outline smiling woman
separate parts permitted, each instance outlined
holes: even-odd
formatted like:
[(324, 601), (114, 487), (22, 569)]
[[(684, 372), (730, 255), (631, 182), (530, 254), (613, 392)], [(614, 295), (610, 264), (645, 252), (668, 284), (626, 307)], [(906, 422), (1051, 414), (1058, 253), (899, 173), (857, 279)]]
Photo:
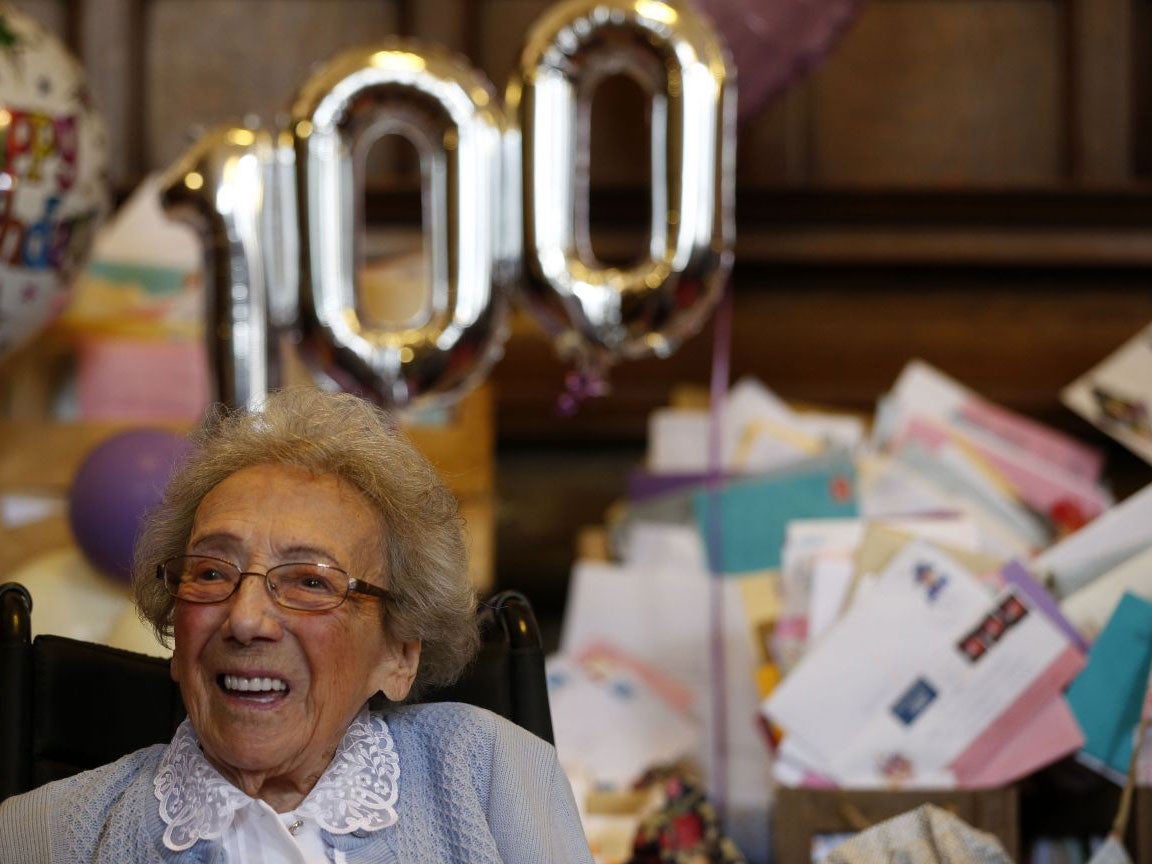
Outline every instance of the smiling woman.
[[(189, 716), (170, 744), (136, 752), (118, 762), (8, 800), (0, 808), (0, 860), (94, 862), (210, 861), (311, 864), (334, 861), (475, 862), (591, 862), (571, 794), (550, 745), (488, 712), (458, 704), (399, 706), (423, 687), (453, 681), (476, 650), (475, 597), (467, 577), (462, 527), (454, 500), (426, 461), (382, 413), (354, 397), (300, 389), (274, 393), (260, 411), (216, 415), (195, 437), (196, 448), (177, 471), (137, 544), (134, 578), (138, 608), (163, 638), (173, 640), (172, 677), (178, 682)], [(393, 707), (378, 713), (368, 703), (381, 692)]]

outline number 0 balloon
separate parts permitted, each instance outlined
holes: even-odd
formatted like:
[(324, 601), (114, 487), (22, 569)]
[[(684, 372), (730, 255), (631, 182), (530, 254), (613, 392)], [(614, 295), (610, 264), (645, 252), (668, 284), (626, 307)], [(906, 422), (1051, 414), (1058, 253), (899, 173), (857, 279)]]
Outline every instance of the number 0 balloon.
[[(292, 107), (292, 129), (296, 144), (297, 198), (301, 230), (300, 307), (306, 358), (340, 386), (397, 407), (413, 402), (449, 401), (477, 382), (495, 360), (503, 343), (506, 314), (505, 290), (518, 256), (516, 232), (505, 227), (502, 191), (505, 180), (505, 122), (490, 85), (471, 66), (442, 50), (401, 39), (339, 55), (305, 84)], [(418, 309), (402, 322), (369, 321), (357, 300), (365, 163), (369, 149), (386, 134), (398, 134), (414, 144), (420, 158), (425, 246), (429, 250), (431, 283)]]
[[(734, 76), (722, 44), (710, 25), (687, 4), (639, 0), (572, 0), (550, 10), (532, 27), (506, 95), (507, 111), (516, 119), (521, 137), (525, 295), (539, 322), (555, 336), (558, 351), (594, 378), (616, 357), (666, 356), (700, 327), (719, 299), (732, 261), (735, 110)], [(588, 221), (590, 106), (596, 86), (609, 75), (629, 74), (649, 93), (651, 136), (651, 218), (647, 258), (627, 267), (603, 267), (591, 252)]]

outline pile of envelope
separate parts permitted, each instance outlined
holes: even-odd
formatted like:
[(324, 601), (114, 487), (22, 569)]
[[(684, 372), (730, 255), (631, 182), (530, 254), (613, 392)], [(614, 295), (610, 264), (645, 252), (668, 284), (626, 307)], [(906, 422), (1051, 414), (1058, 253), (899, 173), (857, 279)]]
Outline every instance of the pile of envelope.
[[(771, 783), (856, 787), (977, 787), (1007, 784), (1071, 753), (1119, 781), (1126, 772), (1152, 663), (1152, 486), (1117, 505), (1102, 482), (1102, 454), (1075, 439), (991, 403), (934, 368), (917, 360), (906, 367), (878, 408), (871, 432), (859, 416), (795, 410), (754, 379), (737, 382), (720, 405), (662, 409), (651, 416), (647, 463), (628, 478), (628, 499), (610, 522), (614, 560), (576, 563), (562, 637), (563, 655), (574, 656), (591, 645), (612, 645), (683, 689), (689, 696), (661, 709), (675, 715), (676, 741), (635, 728), (633, 753), (645, 754), (644, 741), (696, 758), (705, 768), (738, 842), (754, 861), (765, 834)], [(561, 757), (575, 752), (557, 731)], [(591, 759), (592, 741), (576, 755)]]
[(1152, 654), (1152, 487), (1115, 506), (1100, 481), (1101, 455), (1076, 441), (985, 401), (924, 363), (908, 365), (878, 412), (869, 452), (858, 459), (860, 520), (792, 520), (783, 543), (780, 586), (782, 605), (768, 653), (786, 677), (764, 701), (763, 712), (783, 734), (772, 769), (778, 781), (794, 785), (977, 787), (1006, 784), (1071, 753), (1120, 782), (1126, 773)]

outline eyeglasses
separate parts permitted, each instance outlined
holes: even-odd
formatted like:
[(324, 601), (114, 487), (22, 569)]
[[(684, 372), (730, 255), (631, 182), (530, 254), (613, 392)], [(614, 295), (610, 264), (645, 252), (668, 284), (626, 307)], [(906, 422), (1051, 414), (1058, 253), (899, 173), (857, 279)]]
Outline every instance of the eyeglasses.
[(333, 609), (342, 604), (351, 592), (388, 599), (393, 597), (392, 593), (371, 583), (352, 578), (338, 567), (320, 563), (285, 563), (272, 567), (265, 573), (242, 571), (231, 562), (208, 556), (186, 555), (172, 558), (157, 566), (157, 578), (164, 582), (166, 590), (172, 597), (191, 603), (205, 604), (218, 603), (228, 599), (236, 592), (244, 576), (263, 576), (267, 591), (279, 606), (297, 611), (324, 611)]

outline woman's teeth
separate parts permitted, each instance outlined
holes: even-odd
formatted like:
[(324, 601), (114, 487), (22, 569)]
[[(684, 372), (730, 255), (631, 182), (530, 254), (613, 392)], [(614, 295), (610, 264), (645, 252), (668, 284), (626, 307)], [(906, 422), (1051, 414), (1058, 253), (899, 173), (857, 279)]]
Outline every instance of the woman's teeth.
[(231, 691), (264, 692), (287, 691), (287, 684), (281, 679), (265, 677), (244, 677), (233, 675), (223, 675), (223, 682), (226, 689)]

